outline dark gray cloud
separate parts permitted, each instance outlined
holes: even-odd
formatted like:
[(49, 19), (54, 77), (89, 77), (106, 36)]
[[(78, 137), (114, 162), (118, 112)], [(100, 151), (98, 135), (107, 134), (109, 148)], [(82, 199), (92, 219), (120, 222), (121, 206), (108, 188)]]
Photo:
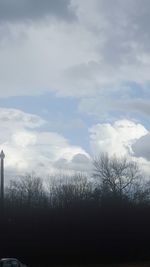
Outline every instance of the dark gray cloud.
[(117, 103), (117, 101), (112, 104), (112, 107), (121, 111), (128, 111), (141, 114), (145, 115), (149, 117), (150, 115), (150, 104), (149, 100), (143, 98), (143, 99), (137, 98), (139, 99), (135, 98), (137, 99), (130, 100), (118, 101)]
[(138, 157), (142, 157), (148, 160), (150, 160), (150, 134), (148, 134), (142, 137), (138, 140), (137, 141), (132, 147), (134, 154), (134, 156)]
[(100, 15), (105, 22), (103, 28), (105, 32), (105, 45), (103, 48), (103, 57), (106, 62), (113, 64), (117, 64), (128, 63), (130, 64), (139, 60), (137, 56), (137, 50), (142, 51), (143, 49), (149, 51), (149, 47), (150, 33), (149, 29), (150, 17), (150, 0), (128, 0), (124, 1), (120, 0), (99, 0), (98, 4)]
[[(90, 106), (96, 114), (101, 114), (105, 108), (104, 116), (108, 112), (113, 110), (122, 111), (122, 104), (114, 103), (113, 91), (117, 91), (118, 95), (117, 99), (122, 102), (120, 95), (124, 95), (124, 87), (128, 86), (130, 91), (135, 90), (132, 86), (133, 82), (142, 87), (141, 92), (144, 98), (144, 87), (150, 80), (149, 74), (150, 64), (150, 33), (149, 29), (150, 15), (150, 0), (74, 0), (0, 0), (0, 87), (4, 89), (0, 93), (1, 96), (45, 93), (45, 91), (54, 92), (59, 96), (68, 97), (66, 96), (78, 97), (87, 99), (91, 97), (96, 99), (98, 104)], [(75, 15), (78, 19), (70, 25), (69, 23), (54, 23), (53, 27), (49, 27), (49, 23), (38, 23), (44, 18), (49, 17), (61, 19), (72, 19)], [(144, 103), (134, 102), (131, 106), (130, 110), (142, 112), (144, 114), (148, 114), (149, 110), (148, 103), (146, 109)], [(20, 23), (28, 20), (37, 22), (31, 28), (28, 22), (25, 26)], [(104, 109), (98, 109), (100, 100)], [(123, 109), (128, 112), (129, 108), (123, 104)], [(130, 95), (126, 102), (134, 99)], [(102, 92), (104, 95), (102, 100), (101, 96)], [(17, 21), (15, 25), (11, 22)], [(83, 105), (88, 109), (88, 105)], [(92, 109), (89, 113), (93, 113)], [(104, 107), (104, 102), (107, 102)]]
[(44, 17), (47, 17), (52, 16), (64, 19), (71, 19), (74, 17), (72, 12), (70, 8), (70, 0), (10, 0), (0, 0), (0, 22), (12, 22), (28, 20), (35, 20), (40, 19)]
[[(122, 90), (122, 95), (121, 97), (119, 89), (115, 91), (113, 97), (110, 91), (107, 92), (109, 93), (105, 93), (102, 95), (98, 95), (97, 93), (97, 98), (94, 97), (84, 98), (80, 101), (79, 106), (78, 108), (79, 112), (85, 113), (89, 115), (92, 115), (99, 118), (104, 119), (108, 118), (114, 119), (111, 114), (115, 111), (120, 113), (120, 114), (124, 113), (132, 115), (137, 115), (135, 116), (141, 115), (145, 117), (150, 117), (150, 103), (149, 98), (147, 95), (147, 99), (143, 97), (144, 95), (143, 93), (141, 97), (141, 98), (132, 97), (130, 100), (131, 96), (129, 93)], [(120, 100), (115, 100), (118, 98), (119, 99), (120, 96)], [(119, 97), (117, 95), (118, 93)]]
[(84, 154), (79, 153), (75, 155), (74, 155), (71, 161), (67, 161), (66, 159), (62, 158), (61, 158), (57, 161), (54, 163), (54, 167), (58, 169), (64, 170), (68, 170), (77, 171), (86, 172), (92, 169), (92, 164), (90, 159)]

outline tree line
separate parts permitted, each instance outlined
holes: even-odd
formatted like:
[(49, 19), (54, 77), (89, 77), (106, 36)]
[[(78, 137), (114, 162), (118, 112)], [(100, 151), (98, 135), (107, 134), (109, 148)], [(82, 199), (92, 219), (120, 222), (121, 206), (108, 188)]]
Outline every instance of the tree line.
[(106, 153), (93, 160), (93, 172), (91, 177), (82, 174), (66, 175), (56, 175), (49, 177), (48, 181), (33, 175), (27, 175), (18, 179), (11, 180), (5, 191), (5, 206), (0, 215), (0, 235), (1, 239), (0, 252), (0, 257), (18, 257), (23, 260), (35, 263), (57, 262), (59, 263), (66, 262), (71, 263), (117, 261), (132, 259), (149, 259), (150, 241), (150, 182), (146, 179), (136, 163), (126, 158), (109, 157)]
[(109, 201), (109, 198), (115, 199), (120, 201), (125, 199), (133, 203), (149, 203), (150, 199), (150, 180), (145, 179), (144, 175), (139, 168), (136, 162), (128, 160), (127, 158), (122, 158), (110, 157), (106, 154), (102, 154), (97, 158), (93, 160), (93, 172), (91, 177), (85, 175), (81, 173), (71, 175), (63, 174), (52, 175), (45, 181), (41, 178), (34, 175), (28, 174), (17, 179), (11, 180), (5, 191), (5, 206), (16, 207), (23, 206), (32, 207), (43, 207), (45, 206), (50, 208), (63, 207), (83, 201), (98, 201), (100, 205), (104, 199)]

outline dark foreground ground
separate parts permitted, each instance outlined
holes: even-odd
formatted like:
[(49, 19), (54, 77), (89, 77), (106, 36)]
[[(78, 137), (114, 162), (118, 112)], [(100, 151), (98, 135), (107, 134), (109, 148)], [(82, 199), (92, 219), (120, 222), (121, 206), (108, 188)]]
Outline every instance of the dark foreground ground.
[[(93, 264), (93, 265), (91, 264), (87, 265), (89, 264), (85, 265), (66, 265), (65, 267), (150, 267), (150, 262), (137, 263), (133, 262), (135, 263), (130, 263), (118, 264), (120, 263), (116, 264)], [(29, 264), (29, 267), (63, 267), (65, 266), (63, 265), (54, 266), (52, 265), (34, 265), (30, 266)]]
[[(17, 206), (5, 208), (5, 213), (0, 214), (0, 243), (0, 258), (7, 257), (13, 257), (17, 258), (22, 262), (32, 267), (67, 266), (108, 266), (150, 266), (146, 262), (150, 262), (150, 204), (135, 204), (122, 200), (118, 199), (113, 202), (112, 199), (103, 203), (96, 202), (95, 200), (77, 203), (59, 208), (52, 208), (48, 206), (41, 207)], [(131, 265), (125, 264), (129, 262), (145, 262), (144, 264)], [(119, 265), (119, 263), (124, 263), (123, 265)]]

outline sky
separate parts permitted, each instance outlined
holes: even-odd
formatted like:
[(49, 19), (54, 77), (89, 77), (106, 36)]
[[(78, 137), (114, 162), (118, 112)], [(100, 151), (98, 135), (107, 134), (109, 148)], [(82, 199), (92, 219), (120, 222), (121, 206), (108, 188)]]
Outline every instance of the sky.
[(91, 161), (93, 157), (97, 157), (100, 153), (107, 153), (111, 156), (115, 155), (119, 157), (126, 156), (138, 162), (145, 170), (149, 171), (150, 163), (150, 126), (149, 122), (150, 114), (150, 33), (149, 27), (150, 21), (150, 0), (54, 0), (0, 0), (0, 149), (3, 149), (6, 155), (5, 162), (7, 177), (33, 172), (43, 176), (59, 170), (88, 172), (91, 168)]

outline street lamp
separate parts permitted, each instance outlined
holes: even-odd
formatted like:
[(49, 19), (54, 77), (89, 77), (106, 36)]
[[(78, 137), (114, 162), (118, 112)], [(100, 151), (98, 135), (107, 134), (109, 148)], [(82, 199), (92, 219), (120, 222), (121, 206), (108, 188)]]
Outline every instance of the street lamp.
[(2, 208), (4, 204), (4, 161), (5, 155), (3, 151), (3, 149), (0, 154), (1, 168), (1, 204)]

